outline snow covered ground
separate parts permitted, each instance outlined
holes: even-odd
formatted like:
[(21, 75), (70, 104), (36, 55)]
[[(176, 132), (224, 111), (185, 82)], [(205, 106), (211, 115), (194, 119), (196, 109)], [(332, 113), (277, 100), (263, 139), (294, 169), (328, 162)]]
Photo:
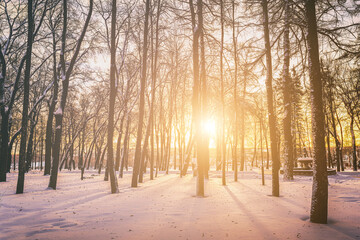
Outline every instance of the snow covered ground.
[(61, 171), (59, 175), (57, 190), (47, 189), (49, 177), (37, 172), (27, 173), (25, 181), (25, 194), (15, 195), (17, 175), (13, 173), (8, 174), (8, 182), (0, 184), (0, 239), (174, 239), (360, 239), (360, 173), (345, 172), (329, 178), (329, 224), (325, 225), (309, 223), (309, 215), (311, 192), (311, 177), (296, 176), (295, 181), (280, 183), (281, 198), (271, 197), (271, 176), (266, 175), (266, 186), (261, 186), (261, 176), (255, 171), (243, 172), (239, 173), (239, 181), (234, 183), (232, 174), (228, 173), (227, 186), (221, 186), (221, 172), (210, 171), (210, 180), (206, 180), (206, 198), (195, 198), (195, 178), (190, 174), (182, 179), (175, 173), (167, 175), (162, 173), (153, 182), (147, 179), (136, 189), (130, 188), (131, 172), (126, 172), (124, 179), (119, 179), (120, 194), (110, 194), (110, 184), (103, 181), (103, 175), (99, 176), (95, 171), (87, 171), (85, 175), (86, 179), (80, 181), (80, 171)]

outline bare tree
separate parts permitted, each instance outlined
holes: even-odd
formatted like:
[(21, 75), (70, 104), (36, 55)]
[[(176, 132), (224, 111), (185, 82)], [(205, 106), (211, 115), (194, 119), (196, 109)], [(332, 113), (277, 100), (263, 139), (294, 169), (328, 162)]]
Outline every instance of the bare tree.
[(62, 38), (62, 42), (60, 56), (60, 63), (61, 65), (60, 76), (62, 83), (62, 91), (60, 104), (58, 108), (54, 114), (55, 116), (55, 134), (53, 152), (52, 154), (53, 158), (53, 162), (51, 170), (51, 174), (49, 183), (49, 187), (56, 190), (58, 169), (60, 156), (60, 148), (62, 133), (62, 126), (64, 113), (67, 99), (70, 77), (79, 54), (82, 42), (85, 36), (87, 28), (89, 24), (92, 13), (93, 7), (93, 0), (90, 0), (89, 6), (89, 10), (82, 30), (79, 38), (77, 41), (74, 53), (69, 64), (66, 69), (65, 54), (66, 49), (67, 27), (67, 0), (63, 0), (63, 21)]
[(271, 45), (270, 44), (269, 29), (268, 6), (268, 0), (262, 0), (263, 16), (264, 37), (265, 43), (266, 65), (266, 84), (267, 96), (268, 114), (270, 134), (270, 139), (272, 162), (272, 195), (278, 197), (280, 193), (279, 192), (279, 173), (280, 161), (278, 151), (277, 129), (276, 122), (276, 118), (273, 103), (272, 73)]
[(26, 167), (25, 163), (26, 151), (26, 145), (28, 130), (27, 132), (28, 126), (28, 114), (29, 102), (30, 80), (31, 61), (33, 38), (33, 23), (34, 25), (33, 18), (33, 4), (32, 0), (29, 0), (27, 5), (28, 23), (27, 47), (26, 56), (26, 62), (24, 76), (24, 81), (23, 86), (24, 84), (23, 103), (22, 117), (21, 132), (20, 149), (19, 160), (19, 169), (17, 185), (16, 193), (19, 194), (23, 193)]
[(144, 118), (145, 104), (145, 98), (146, 76), (147, 66), (148, 36), (148, 28), (150, 8), (150, 0), (146, 0), (145, 19), (144, 27), (143, 48), (142, 62), (141, 75), (140, 97), (139, 112), (139, 116), (137, 134), (135, 154), (134, 160), (132, 180), (131, 187), (137, 187), (140, 168), (141, 153), (142, 135), (143, 122)]
[(115, 193), (118, 192), (117, 181), (114, 166), (113, 144), (114, 122), (114, 109), (116, 94), (115, 80), (116, 64), (116, 47), (115, 43), (116, 33), (116, 0), (113, 0), (112, 3), (111, 29), (111, 46), (110, 51), (111, 55), (110, 78), (110, 91), (108, 117), (108, 126), (107, 131), (108, 129), (107, 145), (108, 143), (107, 150), (107, 168), (109, 172), (110, 178), (111, 189), (111, 193)]
[(290, 31), (290, 18), (291, 12), (290, 0), (286, 0), (284, 3), (284, 31), (283, 48), (284, 52), (283, 75), (283, 92), (284, 116), (283, 120), (284, 148), (284, 174), (283, 176), (285, 180), (293, 180), (293, 146), (292, 123), (292, 101), (291, 90), (290, 92), (292, 81), (291, 83), (290, 68), (290, 41), (289, 37)]

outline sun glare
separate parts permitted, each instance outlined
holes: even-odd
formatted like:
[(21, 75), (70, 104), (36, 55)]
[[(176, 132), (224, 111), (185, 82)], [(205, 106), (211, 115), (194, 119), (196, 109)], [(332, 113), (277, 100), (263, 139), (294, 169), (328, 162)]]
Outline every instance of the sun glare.
[(212, 119), (210, 119), (205, 121), (201, 124), (203, 134), (206, 134), (209, 138), (209, 148), (215, 148), (216, 146), (216, 141), (215, 143), (216, 135), (216, 125), (214, 120)]
[(204, 121), (202, 125), (202, 131), (207, 134), (211, 137), (215, 137), (216, 135), (216, 128), (215, 121), (213, 120), (206, 120), (208, 121)]

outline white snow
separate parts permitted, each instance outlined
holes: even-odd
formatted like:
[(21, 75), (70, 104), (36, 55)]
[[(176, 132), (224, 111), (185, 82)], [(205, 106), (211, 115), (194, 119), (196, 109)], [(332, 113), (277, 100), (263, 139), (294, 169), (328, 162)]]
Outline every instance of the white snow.
[(192, 177), (191, 171), (184, 179), (173, 173), (166, 175), (162, 173), (153, 181), (148, 180), (148, 173), (144, 181), (137, 189), (130, 188), (131, 172), (125, 172), (124, 179), (119, 179), (120, 194), (110, 194), (110, 183), (103, 181), (103, 174), (99, 176), (96, 171), (85, 171), (85, 179), (80, 181), (80, 171), (59, 171), (58, 186), (57, 190), (47, 190), (49, 177), (34, 171), (27, 174), (25, 182), (25, 194), (15, 195), (17, 173), (8, 174), (8, 183), (0, 182), (0, 239), (167, 239), (360, 239), (360, 173), (345, 172), (329, 178), (329, 223), (326, 225), (310, 223), (308, 219), (311, 199), (311, 177), (302, 177), (296, 176), (294, 181), (280, 183), (281, 198), (271, 197), (271, 176), (266, 174), (266, 186), (261, 186), (261, 176), (255, 171), (239, 173), (239, 182), (233, 182), (232, 172), (227, 175), (227, 186), (221, 186), (221, 172), (210, 171), (210, 179), (206, 181), (206, 198), (194, 197), (196, 179)]

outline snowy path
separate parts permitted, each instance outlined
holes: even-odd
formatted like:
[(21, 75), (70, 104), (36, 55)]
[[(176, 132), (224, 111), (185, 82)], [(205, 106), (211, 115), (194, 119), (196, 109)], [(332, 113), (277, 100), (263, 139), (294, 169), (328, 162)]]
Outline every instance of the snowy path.
[(25, 194), (14, 195), (17, 174), (9, 174), (9, 182), (0, 184), (0, 239), (168, 239), (360, 239), (360, 173), (343, 173), (329, 178), (329, 225), (312, 224), (308, 220), (311, 192), (311, 177), (297, 177), (293, 182), (281, 182), (281, 198), (270, 197), (271, 189), (270, 176), (266, 176), (266, 186), (261, 186), (260, 176), (254, 172), (239, 173), (239, 182), (233, 182), (231, 173), (228, 177), (227, 186), (222, 186), (220, 172), (210, 172), (210, 180), (206, 181), (206, 198), (195, 198), (195, 179), (191, 175), (181, 178), (174, 174), (167, 175), (161, 174), (153, 181), (146, 180), (138, 189), (129, 188), (131, 173), (126, 173), (124, 179), (119, 179), (120, 194), (109, 195), (109, 183), (102, 180), (103, 175), (99, 176), (94, 171), (86, 173), (86, 180), (80, 181), (80, 172), (63, 172), (59, 174), (58, 190), (54, 191), (46, 189), (49, 178), (38, 173), (29, 173), (26, 177)]

